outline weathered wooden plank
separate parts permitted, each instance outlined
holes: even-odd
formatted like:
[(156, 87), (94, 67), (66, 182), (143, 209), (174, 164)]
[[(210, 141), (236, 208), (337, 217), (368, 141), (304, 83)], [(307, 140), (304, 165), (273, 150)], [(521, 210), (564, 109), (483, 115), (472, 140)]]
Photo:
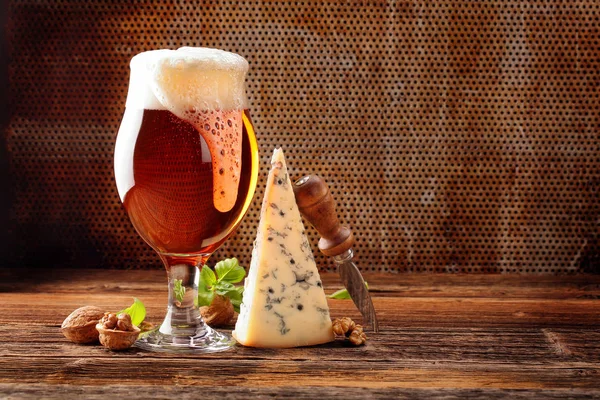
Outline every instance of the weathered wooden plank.
[[(369, 282), (371, 291), (378, 296), (411, 297), (462, 297), (497, 298), (590, 299), (600, 299), (600, 275), (587, 275), (533, 276), (462, 274), (393, 274), (365, 273), (365, 279)], [(125, 271), (119, 270), (51, 270), (45, 271), (26, 269), (0, 270), (0, 292), (19, 292), (70, 293), (81, 291), (88, 293), (127, 294), (139, 296), (146, 292), (166, 293), (165, 273), (161, 270), (142, 271), (138, 270)], [(342, 285), (337, 273), (323, 273), (322, 279), (328, 292), (339, 289)]]
[[(600, 326), (600, 311), (597, 300), (589, 299), (568, 300), (463, 298), (402, 298), (374, 296), (374, 303), (384, 330), (389, 326), (418, 327), (450, 326), (455, 327), (496, 326), (526, 326), (539, 327)], [(131, 296), (123, 294), (92, 293), (81, 291), (75, 291), (70, 294), (42, 293), (14, 294), (0, 293), (0, 323), (12, 324), (26, 316), (32, 316), (29, 322), (33, 324), (59, 324), (75, 308), (85, 305), (95, 305), (108, 310), (118, 310), (131, 303)], [(148, 317), (150, 321), (157, 322), (163, 317), (167, 294), (141, 293), (137, 296), (148, 306)], [(329, 300), (333, 317), (350, 316), (359, 319), (359, 315), (351, 301), (345, 300)]]
[[(350, 389), (335, 387), (296, 386), (292, 388), (253, 388), (229, 386), (225, 387), (214, 386), (209, 389), (176, 385), (166, 386), (137, 386), (134, 391), (130, 385), (114, 384), (109, 387), (111, 397), (133, 399), (166, 398), (182, 400), (189, 400), (201, 398), (236, 399), (242, 398), (263, 399), (288, 399), (343, 398), (347, 400), (391, 398), (401, 400), (419, 399), (446, 400), (456, 399), (493, 400), (509, 398), (519, 400), (543, 399), (547, 400), (570, 399), (579, 399), (583, 400), (600, 398), (600, 390), (565, 389), (557, 390), (538, 389), (530, 390), (482, 389), (374, 388), (354, 388)], [(97, 386), (34, 384), (0, 384), (0, 397), (27, 399), (38, 399), (41, 393), (48, 399), (83, 398), (91, 400), (105, 400), (107, 396), (107, 386)]]
[[(26, 278), (14, 287), (14, 280), (2, 287), (11, 289), (0, 294), (0, 397), (16, 389), (21, 397), (34, 397), (37, 392), (15, 385), (17, 376), (20, 384), (40, 384), (51, 393), (48, 397), (68, 397), (83, 393), (90, 399), (118, 381), (124, 394), (131, 385), (156, 388), (156, 393), (167, 393), (173, 387), (190, 386), (178, 393), (184, 398), (209, 390), (220, 397), (223, 393), (214, 391), (214, 383), (222, 379), (237, 387), (228, 394), (306, 398), (322, 396), (358, 393), (354, 398), (379, 397), (412, 398), (419, 395), (434, 398), (454, 398), (467, 395), (476, 398), (498, 398), (522, 395), (528, 398), (594, 398), (600, 385), (600, 302), (595, 296), (599, 286), (595, 277), (569, 276), (560, 282), (532, 276), (520, 283), (501, 277), (465, 276), (466, 282), (453, 275), (449, 280), (423, 275), (410, 275), (409, 284), (377, 275), (369, 276), (382, 328), (378, 335), (371, 334), (367, 345), (359, 348), (348, 347), (338, 342), (317, 347), (281, 350), (237, 348), (227, 353), (204, 355), (149, 353), (134, 349), (118, 354), (109, 352), (98, 346), (76, 346), (62, 337), (58, 328), (65, 316), (78, 306), (91, 304), (114, 310), (129, 304), (132, 296), (140, 297), (147, 306), (149, 319), (155, 323), (162, 317), (166, 300), (162, 273), (143, 271), (84, 271), (74, 274), (70, 271), (49, 281), (28, 285)], [(360, 320), (352, 301), (329, 300), (332, 316), (348, 315)], [(337, 275), (326, 275), (324, 280), (336, 286)], [(80, 385), (86, 385), (85, 392), (73, 391)], [(591, 390), (571, 392), (571, 388)]]
[[(591, 329), (536, 329), (517, 328), (393, 328), (377, 334), (369, 334), (370, 338), (367, 346), (358, 348), (349, 347), (336, 343), (311, 348), (274, 350), (237, 347), (225, 355), (230, 359), (246, 359), (334, 361), (352, 361), (358, 358), (362, 361), (393, 360), (432, 361), (489, 362), (504, 364), (518, 363), (543, 364), (558, 364), (564, 362), (600, 362), (600, 331)], [(79, 346), (67, 341), (55, 326), (0, 325), (0, 355), (29, 358), (46, 357), (79, 358), (88, 356), (112, 358), (115, 354), (105, 351), (101, 346)], [(137, 356), (138, 350), (133, 349), (121, 355), (122, 357)], [(183, 359), (197, 359), (199, 356), (182, 354), (177, 357)], [(171, 358), (169, 354), (160, 353), (152, 356), (159, 358)], [(219, 354), (202, 356), (201, 358), (222, 358)]]
[(402, 359), (361, 362), (359, 357), (353, 362), (341, 361), (241, 359), (233, 361), (222, 354), (220, 358), (203, 359), (159, 358), (140, 352), (134, 357), (97, 358), (90, 356), (78, 358), (42, 357), (34, 360), (8, 356), (0, 358), (0, 383), (12, 383), (17, 376), (20, 383), (72, 384), (77, 385), (111, 385), (117, 382), (130, 385), (157, 385), (174, 384), (204, 387), (212, 387), (217, 382), (227, 382), (231, 386), (252, 387), (329, 386), (375, 388), (487, 388), (510, 389), (579, 388), (599, 389), (600, 364), (595, 363), (566, 363), (558, 365), (535, 365), (429, 361), (425, 362), (406, 361)]

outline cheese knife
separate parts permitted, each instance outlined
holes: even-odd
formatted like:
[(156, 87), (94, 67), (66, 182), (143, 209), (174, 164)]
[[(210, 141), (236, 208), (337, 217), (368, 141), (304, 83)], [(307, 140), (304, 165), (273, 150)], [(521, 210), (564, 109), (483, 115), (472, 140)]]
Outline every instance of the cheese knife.
[(333, 198), (325, 181), (317, 175), (308, 175), (297, 180), (294, 185), (294, 192), (300, 212), (317, 231), (321, 236), (318, 246), (322, 253), (333, 258), (334, 262), (338, 265), (338, 272), (353, 301), (363, 316), (363, 324), (368, 325), (375, 332), (379, 331), (375, 310), (371, 298), (359, 269), (352, 260), (354, 239), (352, 232), (349, 228), (341, 225), (338, 219)]

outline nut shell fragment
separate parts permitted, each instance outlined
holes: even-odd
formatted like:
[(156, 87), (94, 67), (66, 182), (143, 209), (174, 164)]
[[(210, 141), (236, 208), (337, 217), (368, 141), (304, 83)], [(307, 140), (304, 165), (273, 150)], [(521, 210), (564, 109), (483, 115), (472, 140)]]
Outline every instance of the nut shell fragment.
[(134, 326), (132, 331), (125, 331), (113, 329), (105, 329), (102, 324), (98, 323), (95, 328), (99, 334), (100, 343), (107, 348), (115, 351), (127, 349), (133, 345), (137, 339), (141, 331), (138, 327)]
[(63, 322), (61, 326), (61, 331), (66, 338), (72, 342), (79, 344), (92, 343), (97, 342), (99, 338), (99, 334), (95, 327), (98, 322), (104, 315), (104, 311), (95, 306), (84, 306), (73, 311)]

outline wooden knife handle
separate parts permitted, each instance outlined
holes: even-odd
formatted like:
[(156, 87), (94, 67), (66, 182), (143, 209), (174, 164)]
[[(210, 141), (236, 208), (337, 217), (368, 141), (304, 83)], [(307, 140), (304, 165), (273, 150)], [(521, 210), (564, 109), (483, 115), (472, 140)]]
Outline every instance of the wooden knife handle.
[(296, 181), (293, 187), (297, 204), (301, 213), (316, 229), (321, 237), (318, 245), (321, 252), (328, 256), (336, 256), (342, 254), (353, 246), (354, 240), (353, 234), (349, 228), (340, 225), (335, 208), (335, 203), (326, 182), (320, 177), (316, 175), (308, 175)]

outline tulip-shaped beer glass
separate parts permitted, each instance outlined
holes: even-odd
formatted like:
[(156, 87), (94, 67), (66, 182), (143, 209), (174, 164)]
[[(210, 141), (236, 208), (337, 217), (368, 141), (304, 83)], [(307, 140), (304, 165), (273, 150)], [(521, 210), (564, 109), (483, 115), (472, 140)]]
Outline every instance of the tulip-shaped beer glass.
[(138, 54), (131, 61), (130, 83), (125, 112), (116, 140), (114, 169), (118, 192), (132, 223), (139, 234), (159, 255), (168, 273), (169, 297), (167, 314), (159, 329), (143, 336), (136, 346), (157, 351), (190, 350), (208, 352), (227, 350), (232, 344), (231, 339), (203, 324), (197, 305), (197, 291), (199, 268), (239, 225), (251, 202), (256, 186), (258, 166), (257, 143), (248, 112), (244, 81), (248, 66), (246, 60), (235, 54), (215, 49), (197, 48), (183, 48), (176, 50), (157, 50)]

